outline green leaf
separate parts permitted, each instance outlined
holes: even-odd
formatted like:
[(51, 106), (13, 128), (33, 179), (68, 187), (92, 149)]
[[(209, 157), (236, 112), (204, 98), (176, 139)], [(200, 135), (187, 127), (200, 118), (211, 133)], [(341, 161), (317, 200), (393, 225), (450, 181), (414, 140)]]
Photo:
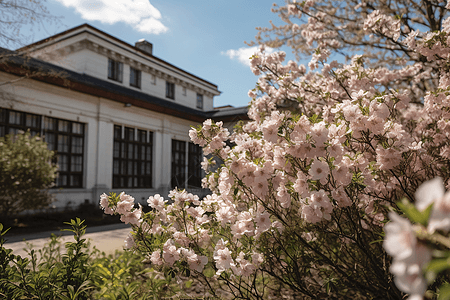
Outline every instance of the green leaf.
[(405, 198), (400, 202), (397, 202), (397, 206), (403, 211), (408, 218), (408, 219), (414, 223), (418, 223), (424, 225), (422, 226), (427, 226), (428, 220), (430, 216), (431, 211), (433, 204), (430, 205), (423, 211), (422, 212), (417, 209), (414, 204), (410, 202)]
[(204, 275), (209, 278), (213, 277), (215, 275), (215, 271), (211, 268), (206, 268), (208, 269), (204, 269), (203, 272)]
[(443, 271), (450, 268), (450, 263), (449, 259), (434, 259), (428, 264), (427, 269), (426, 267), (427, 272), (432, 272), (436, 274), (438, 274)]
[(450, 284), (446, 283), (439, 288), (439, 293), (438, 300), (446, 300), (450, 299)]

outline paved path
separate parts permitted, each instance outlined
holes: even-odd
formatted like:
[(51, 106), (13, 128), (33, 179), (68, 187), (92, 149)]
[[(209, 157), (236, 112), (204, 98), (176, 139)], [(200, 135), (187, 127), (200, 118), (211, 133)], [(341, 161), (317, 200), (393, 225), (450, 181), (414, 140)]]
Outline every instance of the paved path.
[[(85, 238), (91, 240), (91, 244), (101, 251), (103, 251), (108, 254), (110, 253), (114, 253), (116, 249), (120, 250), (123, 249), (124, 241), (131, 229), (130, 225), (120, 224), (114, 224), (112, 225), (108, 225), (92, 227), (87, 227)], [(8, 236), (8, 232), (4, 237), (7, 242), (3, 245), (8, 249), (13, 249), (13, 254), (24, 256), (26, 255), (26, 251), (22, 249), (27, 248), (27, 242), (32, 244), (34, 249), (37, 250), (42, 248), (44, 244), (49, 242), (51, 234), (53, 233), (61, 237), (61, 242), (74, 241), (72, 232), (62, 231), (54, 230), (56, 231), (51, 231), (29, 234), (14, 235)]]

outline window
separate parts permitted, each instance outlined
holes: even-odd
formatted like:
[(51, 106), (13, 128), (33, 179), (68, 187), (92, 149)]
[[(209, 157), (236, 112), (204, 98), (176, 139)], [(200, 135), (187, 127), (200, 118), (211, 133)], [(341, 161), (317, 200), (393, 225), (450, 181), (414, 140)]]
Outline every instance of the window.
[(137, 88), (141, 88), (141, 71), (136, 69), (132, 67), (130, 67), (130, 86), (136, 87)]
[(123, 64), (120, 62), (108, 58), (108, 78), (119, 82), (122, 82)]
[(84, 142), (84, 124), (70, 121), (47, 117), (44, 117), (44, 137), (49, 149), (55, 151), (57, 155), (58, 173), (56, 184), (57, 187), (81, 188), (83, 184), (83, 164)]
[(84, 141), (84, 133), (85, 129), (82, 123), (41, 116), (39, 115), (16, 111), (0, 108), (0, 136), (4, 136), (8, 134), (17, 134), (19, 130), (30, 130), (32, 135), (41, 134), (47, 143), (49, 149), (56, 152), (56, 161), (58, 165), (58, 177), (56, 183), (56, 187), (77, 188), (82, 187), (83, 183)]
[(168, 82), (166, 80), (166, 98), (173, 99), (175, 98), (175, 87), (174, 83)]
[(41, 133), (41, 116), (33, 114), (6, 109), (0, 108), (0, 136), (4, 136), (8, 134), (17, 134), (19, 130), (26, 131), (29, 129), (33, 136)]
[(136, 129), (128, 127), (123, 127), (119, 125), (114, 125), (113, 167), (113, 188), (152, 188), (152, 148), (153, 134), (149, 131)]
[(196, 188), (200, 188), (201, 186), (202, 174), (201, 164), (202, 160), (202, 152), (201, 147), (191, 142), (190, 142), (188, 148), (189, 152), (188, 153), (188, 186), (191, 187)]
[(176, 187), (181, 188), (185, 188), (186, 174), (186, 142), (176, 140), (172, 140), (172, 160), (171, 187), (174, 188)]
[(197, 92), (197, 96), (196, 107), (199, 109), (203, 109), (203, 96), (202, 94), (198, 94)]

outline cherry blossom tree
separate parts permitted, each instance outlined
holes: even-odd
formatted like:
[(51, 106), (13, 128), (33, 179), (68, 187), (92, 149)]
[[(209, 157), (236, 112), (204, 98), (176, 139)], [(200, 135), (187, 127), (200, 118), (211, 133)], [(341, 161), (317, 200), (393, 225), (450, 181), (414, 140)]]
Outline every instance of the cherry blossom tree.
[[(110, 214), (118, 213), (133, 226), (133, 241), (126, 240), (130, 249), (146, 253), (154, 266), (177, 278), (190, 277), (205, 289), (205, 293), (216, 297), (251, 299), (323, 299), (404, 299), (408, 293), (412, 299), (423, 299), (423, 295), (435, 296), (446, 289), (440, 285), (448, 280), (445, 273), (435, 271), (433, 276), (424, 276), (437, 255), (429, 243), (437, 243), (441, 254), (450, 246), (445, 240), (450, 227), (447, 215), (448, 197), (443, 191), (450, 188), (450, 78), (448, 65), (450, 56), (450, 20), (446, 15), (450, 6), (446, 2), (427, 2), (440, 26), (422, 34), (407, 24), (422, 22), (407, 9), (405, 20), (394, 18), (392, 12), (404, 6), (380, 1), (392, 10), (375, 9), (374, 4), (347, 2), (361, 31), (356, 35), (347, 27), (325, 20), (341, 13), (336, 1), (335, 11), (323, 1), (304, 1), (290, 4), (280, 12), (306, 18), (305, 26), (294, 26), (302, 38), (312, 38), (311, 46), (316, 48), (307, 67), (292, 61), (285, 62), (285, 52), (266, 54), (262, 45), (259, 52), (252, 56), (251, 69), (259, 78), (255, 89), (250, 91), (249, 123), (238, 125), (232, 134), (218, 122), (206, 121), (189, 133), (193, 142), (202, 146), (205, 155), (212, 154), (224, 163), (210, 171), (215, 159), (206, 160), (202, 165), (207, 174), (202, 183), (213, 193), (202, 199), (185, 191), (173, 190), (166, 199), (160, 195), (149, 196), (148, 203), (152, 211), (147, 214), (133, 204), (134, 199), (126, 194), (101, 196), (101, 206)], [(388, 64), (389, 55), (378, 53), (380, 64), (375, 64), (376, 55), (353, 54), (347, 63), (333, 59), (330, 51), (354, 51), (340, 45), (354, 38), (362, 44), (371, 38), (379, 41), (371, 46), (387, 50), (394, 56), (415, 58), (398, 65)], [(329, 24), (351, 32), (342, 36), (325, 32)], [(285, 109), (286, 100), (297, 105), (291, 110)], [(425, 183), (437, 176), (439, 182)], [(414, 5), (412, 0), (403, 5)]]
[(420, 76), (406, 77), (402, 81), (383, 83), (388, 88), (395, 88), (399, 85), (410, 86), (413, 92), (412, 100), (420, 103), (423, 96), (423, 91), (437, 86), (437, 67), (434, 62), (427, 59), (427, 54), (415, 51), (410, 47), (416, 38), (422, 38), (429, 32), (439, 31), (443, 30), (443, 20), (450, 15), (446, 7), (448, 1), (434, 0), (396, 0), (390, 1), (382, 0), (378, 1), (356, 0), (337, 1), (331, 0), (316, 0), (298, 1), (294, 0), (280, 6), (274, 4), (272, 11), (277, 14), (283, 25), (276, 26), (272, 21), (270, 27), (257, 27), (259, 31), (255, 39), (250, 45), (261, 44), (274, 48), (285, 46), (289, 47), (299, 60), (312, 55), (313, 57), (310, 67), (314, 68), (320, 60), (330, 56), (350, 61), (355, 54), (364, 54), (364, 64), (373, 68), (382, 68), (397, 69), (407, 64), (419, 62), (424, 65)]

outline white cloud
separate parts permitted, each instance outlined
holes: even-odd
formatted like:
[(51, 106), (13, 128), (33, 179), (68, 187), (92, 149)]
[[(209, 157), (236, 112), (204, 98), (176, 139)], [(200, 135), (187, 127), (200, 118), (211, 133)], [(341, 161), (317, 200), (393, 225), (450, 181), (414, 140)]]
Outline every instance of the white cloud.
[(73, 7), (79, 14), (80, 12), (82, 18), (89, 21), (99, 21), (103, 23), (112, 24), (120, 22), (123, 22), (132, 26), (137, 30), (144, 33), (155, 34), (165, 33), (168, 29), (160, 20), (162, 18), (160, 11), (150, 4), (149, 0), (72, 0), (56, 0), (67, 7)]
[[(259, 52), (259, 46), (255, 46), (251, 47), (243, 47), (236, 50), (232, 49), (220, 53), (227, 56), (232, 60), (236, 59), (243, 64), (247, 66), (250, 66), (250, 57), (255, 54)], [(271, 54), (274, 50), (271, 48), (266, 47), (265, 52)]]

